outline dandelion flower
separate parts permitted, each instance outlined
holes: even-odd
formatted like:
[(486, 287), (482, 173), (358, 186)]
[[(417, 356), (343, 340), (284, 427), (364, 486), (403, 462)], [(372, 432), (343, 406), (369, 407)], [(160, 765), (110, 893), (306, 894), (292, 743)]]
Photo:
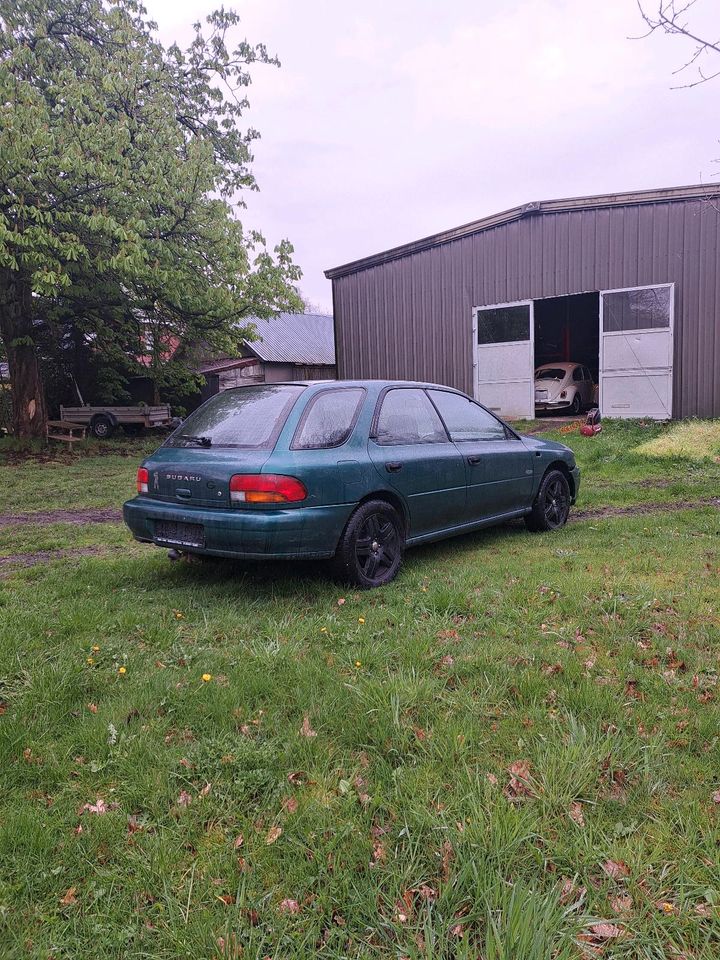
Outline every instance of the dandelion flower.
[(121, 666), (118, 671), (119, 674), (121, 675), (125, 675), (127, 671), (126, 667), (125, 666)]
[(100, 650), (100, 646), (96, 644), (91, 647), (93, 652), (99, 652)]
[(362, 662), (360, 660), (356, 660), (355, 662), (355, 666), (356, 668), (360, 668), (362, 666)]
[(365, 622), (365, 618), (363, 617), (359, 617), (358, 619), (358, 623), (360, 624), (364, 624)]
[(320, 632), (325, 633), (327, 632), (327, 627), (321, 627), (320, 630)]
[(87, 657), (87, 662), (89, 665), (93, 665), (95, 661), (93, 657), (92, 656), (88, 656), (90, 657)]
[(212, 675), (209, 673), (204, 673), (202, 676), (202, 681), (206, 683), (212, 680)]

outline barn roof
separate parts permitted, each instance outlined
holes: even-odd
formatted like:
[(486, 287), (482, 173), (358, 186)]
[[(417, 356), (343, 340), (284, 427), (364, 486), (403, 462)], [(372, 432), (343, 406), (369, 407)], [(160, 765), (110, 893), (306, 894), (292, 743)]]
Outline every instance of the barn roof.
[(333, 279), (394, 260), (513, 221), (529, 216), (547, 213), (563, 213), (575, 210), (603, 208), (699, 199), (716, 200), (720, 197), (720, 184), (699, 184), (686, 186), (635, 191), (571, 198), (530, 202), (449, 230), (443, 231), (429, 236), (325, 271), (327, 279)]
[(252, 322), (257, 330), (258, 340), (246, 341), (245, 345), (251, 353), (266, 362), (290, 363), (310, 365), (331, 365), (335, 363), (334, 331), (333, 317), (328, 315), (282, 313), (269, 320), (253, 318)]

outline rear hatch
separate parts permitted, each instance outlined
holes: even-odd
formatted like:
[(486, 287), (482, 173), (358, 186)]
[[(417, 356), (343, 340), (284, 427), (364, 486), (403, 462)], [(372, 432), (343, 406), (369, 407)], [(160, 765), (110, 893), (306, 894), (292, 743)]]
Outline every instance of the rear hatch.
[(230, 506), (229, 483), (232, 475), (242, 473), (260, 473), (269, 456), (270, 450), (246, 451), (242, 450), (178, 449), (162, 447), (145, 464), (148, 474), (148, 497), (193, 506), (226, 508)]
[(198, 506), (230, 507), (229, 482), (234, 474), (260, 474), (267, 461), (291, 410), (305, 388), (297, 384), (260, 384), (228, 390), (216, 395), (192, 414), (143, 465), (148, 471), (148, 497)]

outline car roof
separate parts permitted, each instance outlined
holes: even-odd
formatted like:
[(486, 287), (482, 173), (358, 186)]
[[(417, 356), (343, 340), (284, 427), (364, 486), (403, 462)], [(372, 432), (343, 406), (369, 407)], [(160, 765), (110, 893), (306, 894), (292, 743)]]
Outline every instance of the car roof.
[(326, 387), (361, 387), (372, 386), (381, 388), (398, 386), (405, 387), (440, 389), (460, 393), (456, 388), (446, 385), (432, 382), (404, 380), (376, 379), (369, 379), (321, 380), (308, 380), (280, 381), (270, 384), (250, 384), (246, 386), (301, 386), (321, 388)]

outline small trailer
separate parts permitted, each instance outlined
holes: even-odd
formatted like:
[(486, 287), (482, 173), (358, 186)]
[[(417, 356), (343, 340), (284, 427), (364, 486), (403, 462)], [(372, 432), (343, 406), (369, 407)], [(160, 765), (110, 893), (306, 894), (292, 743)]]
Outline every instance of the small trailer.
[(128, 434), (140, 434), (146, 429), (161, 427), (169, 427), (173, 425), (170, 406), (166, 404), (151, 406), (144, 405), (132, 406), (93, 406), (87, 405), (75, 407), (61, 406), (61, 421), (87, 426), (93, 436), (99, 439), (108, 439), (119, 426)]

